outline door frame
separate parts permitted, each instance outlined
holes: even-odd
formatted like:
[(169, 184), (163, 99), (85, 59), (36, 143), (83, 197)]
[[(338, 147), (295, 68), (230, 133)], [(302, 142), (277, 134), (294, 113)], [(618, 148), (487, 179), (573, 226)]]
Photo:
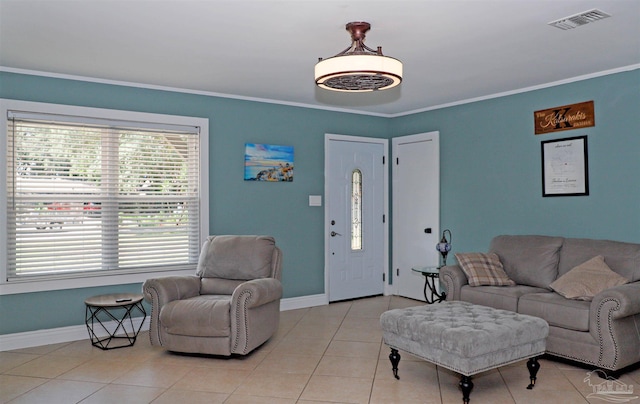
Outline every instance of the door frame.
[(330, 186), (327, 180), (326, 174), (328, 171), (330, 163), (330, 157), (328, 152), (330, 141), (336, 141), (382, 144), (383, 148), (384, 167), (383, 172), (383, 214), (385, 219), (383, 225), (383, 246), (384, 256), (383, 269), (384, 279), (379, 280), (384, 283), (384, 295), (390, 294), (389, 275), (389, 224), (390, 220), (389, 213), (389, 150), (388, 152), (389, 143), (388, 139), (365, 137), (334, 134), (330, 134), (326, 133), (324, 145), (325, 156), (324, 169), (325, 176), (324, 185), (324, 197), (325, 201), (324, 208), (324, 266), (325, 272), (324, 297), (327, 305), (329, 302), (329, 280), (330, 275), (329, 266), (329, 253), (330, 215), (328, 202), (330, 193)]

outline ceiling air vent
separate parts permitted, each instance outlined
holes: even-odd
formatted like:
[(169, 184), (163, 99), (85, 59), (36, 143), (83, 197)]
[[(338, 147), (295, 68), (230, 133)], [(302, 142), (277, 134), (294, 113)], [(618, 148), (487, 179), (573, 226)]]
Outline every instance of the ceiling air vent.
[(582, 12), (571, 16), (565, 17), (555, 21), (550, 22), (547, 24), (556, 27), (563, 30), (567, 30), (571, 29), (590, 23), (612, 16), (600, 10), (594, 9), (588, 11)]

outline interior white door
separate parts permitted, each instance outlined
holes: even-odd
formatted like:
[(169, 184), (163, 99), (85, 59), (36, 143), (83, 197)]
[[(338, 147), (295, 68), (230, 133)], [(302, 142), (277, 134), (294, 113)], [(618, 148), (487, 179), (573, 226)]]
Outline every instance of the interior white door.
[(335, 301), (382, 294), (384, 290), (383, 274), (386, 268), (384, 208), (385, 188), (384, 160), (388, 142), (381, 139), (370, 140), (351, 137), (345, 138), (328, 138), (326, 146), (325, 178), (327, 235), (327, 259), (328, 295), (329, 301)]
[(411, 270), (417, 266), (437, 266), (439, 262), (439, 253), (434, 249), (439, 239), (440, 192), (439, 131), (421, 134), (392, 138), (392, 173), (393, 237), (392, 259), (393, 271), (393, 289), (398, 295), (424, 301), (424, 276)]

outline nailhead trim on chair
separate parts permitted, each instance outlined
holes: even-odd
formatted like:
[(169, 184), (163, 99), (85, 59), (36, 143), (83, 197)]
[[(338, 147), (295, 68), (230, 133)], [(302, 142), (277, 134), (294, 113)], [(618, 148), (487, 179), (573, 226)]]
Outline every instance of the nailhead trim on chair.
[[(244, 313), (244, 321), (245, 341), (245, 345), (242, 351), (243, 354), (246, 350), (248, 345), (248, 334), (247, 329), (248, 331), (247, 316), (247, 302), (251, 297), (251, 290), (245, 290), (239, 295), (238, 302), (242, 301), (242, 305)], [(239, 331), (236, 335), (234, 345), (232, 351), (237, 353), (237, 349), (239, 344)], [(236, 322), (240, 321), (239, 307), (237, 307), (236, 312)], [(245, 295), (249, 296), (245, 298)]]
[(151, 298), (151, 306), (150, 324), (149, 331), (150, 329), (149, 336), (150, 342), (154, 341), (153, 340), (152, 334), (152, 330), (156, 329), (157, 330), (156, 337), (157, 340), (161, 347), (163, 345), (160, 334), (159, 329), (159, 323), (157, 328), (152, 326), (155, 324), (151, 324), (151, 323), (155, 323), (154, 316), (154, 309), (156, 305), (155, 296), (157, 295), (157, 291), (153, 288), (148, 287), (147, 290), (154, 290), (155, 293), (147, 293)]

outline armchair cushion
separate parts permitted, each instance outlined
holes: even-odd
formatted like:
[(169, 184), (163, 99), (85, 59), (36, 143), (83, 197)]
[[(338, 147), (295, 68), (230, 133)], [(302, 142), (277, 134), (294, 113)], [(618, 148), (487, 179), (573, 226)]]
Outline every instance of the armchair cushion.
[(231, 325), (230, 318), (230, 307), (231, 301), (230, 296), (202, 295), (190, 299), (173, 301), (162, 307), (160, 314), (160, 320), (163, 326), (169, 334), (182, 335), (201, 337), (229, 337)]
[(201, 288), (200, 293), (204, 295), (212, 294), (213, 295), (231, 295), (236, 289), (239, 285), (247, 281), (240, 280), (236, 280), (217, 278), (201, 278)]
[(221, 278), (237, 280), (245, 280), (272, 277), (272, 263), (275, 241), (273, 237), (267, 236), (241, 236), (225, 235), (223, 236), (209, 236), (203, 245), (197, 268), (197, 274), (203, 278)]

